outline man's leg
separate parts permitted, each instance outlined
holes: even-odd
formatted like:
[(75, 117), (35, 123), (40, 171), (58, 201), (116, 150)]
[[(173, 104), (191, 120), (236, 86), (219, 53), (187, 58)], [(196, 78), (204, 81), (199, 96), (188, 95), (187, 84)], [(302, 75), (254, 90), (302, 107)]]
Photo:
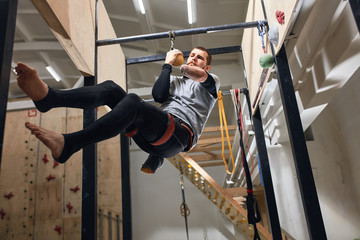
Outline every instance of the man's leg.
[(17, 79), (19, 87), (34, 101), (37, 101), (42, 99), (46, 96), (48, 92), (48, 88), (46, 84), (42, 81), (40, 79), (35, 69), (33, 69), (22, 63), (18, 63), (18, 64), (15, 68), (18, 77)]
[(19, 63), (15, 69), (18, 75), (18, 85), (34, 102), (38, 110), (42, 112), (45, 112), (55, 107), (69, 107), (86, 109), (93, 108), (104, 105), (108, 105), (111, 109), (126, 96), (126, 92), (118, 85), (111, 81), (104, 82), (95, 86), (84, 87), (76, 89), (66, 90), (58, 90), (47, 86), (38, 76), (36, 70), (29, 67), (23, 63)]
[(34, 135), (41, 141), (51, 150), (52, 154), (53, 157), (56, 158), (60, 157), (61, 154), (64, 147), (64, 137), (62, 134), (51, 131), (35, 125), (28, 122), (25, 122), (25, 127), (29, 129), (33, 135)]
[(164, 161), (164, 158), (159, 156), (150, 154), (147, 159), (144, 163), (141, 168), (141, 171), (148, 174), (154, 174), (158, 168), (159, 169), (161, 167)]
[[(32, 133), (50, 149), (55, 160), (63, 164), (72, 154), (89, 144), (98, 142), (115, 136), (121, 133), (137, 120), (141, 107), (141, 98), (134, 94), (127, 94), (112, 110), (97, 120), (88, 127), (80, 131), (68, 134), (61, 134), (27, 123), (26, 126)], [(59, 154), (59, 149), (61, 149)]]

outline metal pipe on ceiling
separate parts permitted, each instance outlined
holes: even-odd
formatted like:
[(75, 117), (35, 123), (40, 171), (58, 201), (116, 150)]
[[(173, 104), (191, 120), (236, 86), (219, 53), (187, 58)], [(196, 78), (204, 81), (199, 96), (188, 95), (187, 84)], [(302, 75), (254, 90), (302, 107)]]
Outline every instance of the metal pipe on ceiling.
[[(195, 28), (180, 30), (170, 31), (177, 36), (182, 36), (199, 34), (210, 33), (227, 30), (232, 30), (249, 28), (253, 28), (258, 26), (260, 21), (255, 21), (251, 22), (240, 23), (221, 25), (205, 27)], [(169, 38), (169, 32), (161, 32), (159, 33), (155, 33), (139, 35), (125, 37), (119, 38), (108, 39), (100, 40), (96, 41), (97, 46), (103, 46), (123, 43), (139, 41), (145, 40), (149, 40), (165, 38)], [(267, 20), (261, 20), (262, 23), (267, 23)]]

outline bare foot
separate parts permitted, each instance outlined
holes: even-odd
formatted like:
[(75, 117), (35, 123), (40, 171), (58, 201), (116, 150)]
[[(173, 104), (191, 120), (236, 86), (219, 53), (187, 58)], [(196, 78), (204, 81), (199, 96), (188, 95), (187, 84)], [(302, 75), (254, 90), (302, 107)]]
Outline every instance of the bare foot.
[(30, 67), (23, 63), (19, 62), (15, 69), (17, 73), (18, 79), (17, 77), (18, 85), (33, 101), (38, 101), (42, 99), (47, 95), (48, 91), (48, 87), (39, 77), (36, 70)]
[(25, 127), (29, 129), (33, 135), (34, 135), (50, 149), (54, 158), (59, 158), (63, 150), (64, 146), (64, 137), (62, 134), (48, 130), (30, 123), (26, 121), (25, 126)]

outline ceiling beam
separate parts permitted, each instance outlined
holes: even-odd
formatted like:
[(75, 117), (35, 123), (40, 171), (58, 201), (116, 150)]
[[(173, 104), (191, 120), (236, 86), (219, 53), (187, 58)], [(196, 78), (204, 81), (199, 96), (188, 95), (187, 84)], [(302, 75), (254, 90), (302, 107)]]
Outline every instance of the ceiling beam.
[(25, 42), (18, 42), (14, 44), (14, 51), (49, 51), (47, 50), (56, 51), (64, 51), (64, 49), (58, 41), (35, 41), (29, 40)]

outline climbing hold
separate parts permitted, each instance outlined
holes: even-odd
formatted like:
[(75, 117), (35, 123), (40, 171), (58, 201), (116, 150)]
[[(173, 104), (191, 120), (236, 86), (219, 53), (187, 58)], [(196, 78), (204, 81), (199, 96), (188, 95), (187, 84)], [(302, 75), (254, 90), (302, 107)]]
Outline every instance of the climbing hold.
[(32, 110), (28, 110), (28, 117), (36, 117), (37, 115), (37, 110), (33, 109)]
[(285, 15), (283, 11), (278, 11), (280, 10), (276, 11), (276, 18), (279, 23), (280, 24), (284, 24), (285, 22)]
[(260, 57), (259, 62), (260, 66), (264, 68), (270, 68), (274, 63), (274, 59), (272, 55), (270, 54), (265, 54)]
[(68, 208), (68, 211), (70, 214), (73, 207), (70, 202), (65, 206)]
[(71, 188), (69, 189), (75, 193), (79, 190), (81, 189), (77, 186), (73, 188)]
[(57, 225), (56, 225), (54, 230), (57, 231), (60, 236), (61, 234), (61, 227)]
[(54, 177), (56, 176), (52, 176), (51, 174), (47, 177), (46, 178), (48, 182), (56, 178)]
[(47, 155), (45, 153), (44, 156), (42, 160), (43, 160), (45, 164), (49, 162), (48, 158), (47, 160)]
[(279, 36), (279, 31), (278, 26), (276, 23), (272, 25), (269, 31), (269, 36), (268, 34), (269, 39), (272, 43), (276, 45), (278, 44)]
[(178, 66), (182, 65), (184, 60), (183, 55), (179, 54), (178, 56), (177, 54), (175, 61), (174, 60), (173, 66)]
[(11, 192), (8, 194), (4, 195), (5, 198), (10, 199), (14, 196), (12, 192)]
[(54, 160), (53, 167), (54, 168), (58, 166), (60, 164), (58, 162)]
[(1, 209), (0, 214), (2, 220), (6, 214), (4, 211), (4, 209)]

